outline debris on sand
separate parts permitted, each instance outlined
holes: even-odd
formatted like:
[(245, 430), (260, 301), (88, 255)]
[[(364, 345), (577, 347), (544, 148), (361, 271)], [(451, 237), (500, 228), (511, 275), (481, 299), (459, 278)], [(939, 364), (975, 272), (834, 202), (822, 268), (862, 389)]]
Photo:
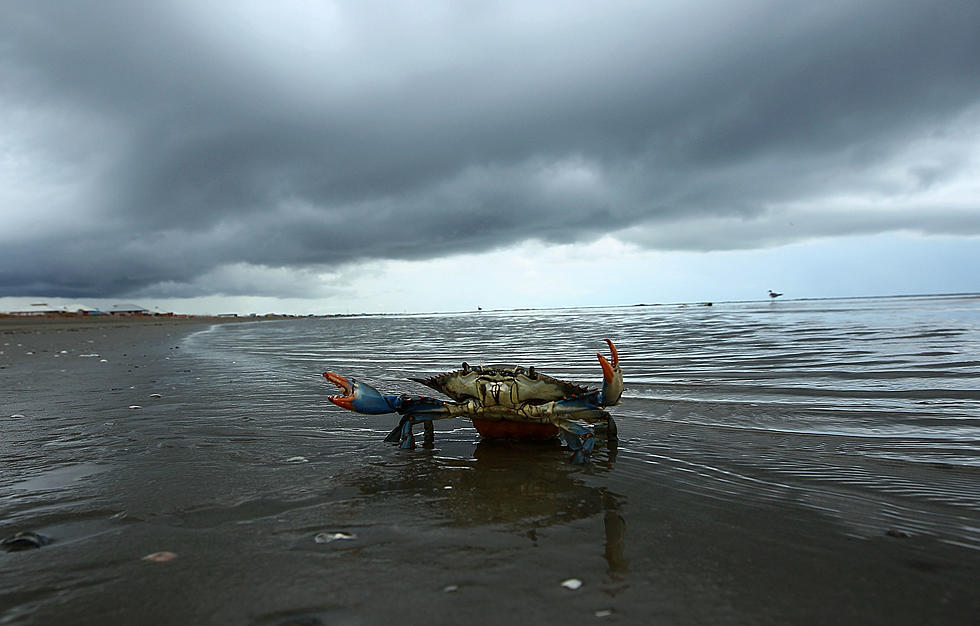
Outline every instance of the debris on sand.
[(328, 533), (322, 532), (315, 535), (314, 540), (316, 543), (321, 544), (328, 543), (339, 540), (346, 540), (355, 539), (356, 535), (352, 533), (340, 532)]
[(51, 539), (33, 531), (21, 531), (0, 541), (0, 545), (9, 552), (40, 548), (45, 545), (51, 543)]

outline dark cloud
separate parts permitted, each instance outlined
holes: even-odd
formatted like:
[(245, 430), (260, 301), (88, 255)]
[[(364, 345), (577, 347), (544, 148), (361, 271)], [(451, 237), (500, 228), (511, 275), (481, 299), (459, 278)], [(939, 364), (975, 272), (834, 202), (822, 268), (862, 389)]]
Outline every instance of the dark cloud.
[[(503, 247), (532, 237), (547, 242), (589, 241), (613, 231), (643, 245), (666, 249), (738, 249), (816, 236), (901, 229), (929, 233), (980, 233), (956, 199), (942, 195), (918, 210), (907, 197), (958, 180), (977, 134), (980, 99), (980, 4), (965, 0), (932, 2), (725, 3), (711, 11), (702, 6), (622, 3), (425, 3), (402, 6), (351, 1), (310, 10), (305, 4), (228, 5), (234, 13), (211, 12), (198, 3), (157, 5), (108, 3), (26, 4), (0, 22), (0, 106), (2, 209), (10, 228), (0, 235), (0, 293), (82, 297), (133, 293), (295, 295), (304, 292), (299, 282), (282, 279), (281, 268), (313, 271), (365, 259), (417, 259)], [(841, 197), (877, 199), (870, 215), (858, 200), (845, 212), (819, 208)], [(751, 228), (711, 229), (741, 220)]]

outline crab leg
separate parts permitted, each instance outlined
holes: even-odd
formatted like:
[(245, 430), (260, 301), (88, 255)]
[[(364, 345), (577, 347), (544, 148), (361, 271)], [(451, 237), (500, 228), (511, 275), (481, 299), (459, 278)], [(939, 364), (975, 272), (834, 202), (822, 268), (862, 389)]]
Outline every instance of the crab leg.
[(565, 442), (573, 451), (571, 462), (577, 464), (584, 464), (591, 454), (595, 444), (595, 439), (592, 429), (588, 428), (567, 420), (560, 420), (558, 424), (560, 431), (561, 437)]
[(400, 442), (402, 448), (410, 449), (415, 447), (411, 426), (420, 421), (424, 422), (426, 440), (431, 441), (434, 431), (430, 420), (452, 416), (447, 407), (452, 404), (428, 397), (399, 394), (382, 394), (368, 384), (330, 372), (326, 372), (322, 375), (341, 390), (344, 394), (327, 397), (330, 401), (340, 407), (360, 413), (372, 414), (398, 413), (404, 415), (399, 423), (384, 440), (390, 442)]
[(450, 408), (455, 404), (428, 397), (403, 395), (396, 398), (397, 411), (403, 415), (397, 426), (388, 434), (384, 441), (392, 443), (398, 442), (401, 449), (415, 449), (413, 428), (416, 423), (423, 422), (425, 431), (425, 441), (431, 442), (434, 431), (432, 420), (455, 417)]

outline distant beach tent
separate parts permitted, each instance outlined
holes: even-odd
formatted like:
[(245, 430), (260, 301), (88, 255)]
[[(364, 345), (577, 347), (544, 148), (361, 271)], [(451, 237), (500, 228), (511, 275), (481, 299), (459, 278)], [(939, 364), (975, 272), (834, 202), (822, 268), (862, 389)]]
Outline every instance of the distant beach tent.
[(770, 289), (768, 292), (770, 298), (774, 300), (776, 298), (783, 295), (782, 293), (777, 293), (773, 291)]
[(107, 311), (110, 315), (119, 316), (129, 316), (152, 315), (152, 312), (145, 308), (134, 304), (115, 304)]

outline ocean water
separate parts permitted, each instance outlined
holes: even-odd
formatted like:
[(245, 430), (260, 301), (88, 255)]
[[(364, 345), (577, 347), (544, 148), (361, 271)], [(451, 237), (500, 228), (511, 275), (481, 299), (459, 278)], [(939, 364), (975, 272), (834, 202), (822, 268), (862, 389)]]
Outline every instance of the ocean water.
[[(902, 297), (682, 305), (326, 318), (275, 324), (223, 325), (191, 337), (186, 347), (225, 364), (231, 372), (245, 374), (254, 401), (271, 409), (299, 397), (310, 398), (301, 416), (350, 453), (382, 458), (404, 454), (380, 442), (398, 416), (359, 416), (324, 403), (323, 396), (336, 391), (316, 376), (325, 369), (367, 381), (383, 392), (433, 393), (410, 380), (458, 368), (461, 363), (534, 365), (541, 372), (577, 383), (600, 386), (602, 376), (594, 352), (607, 352), (602, 338), (612, 338), (618, 348), (627, 389), (621, 405), (611, 409), (621, 432), (613, 458), (640, 479), (666, 471), (683, 474), (690, 490), (722, 498), (781, 498), (788, 492), (803, 493), (820, 508), (825, 490), (843, 488), (849, 494), (836, 513), (857, 529), (880, 526), (880, 514), (909, 531), (932, 532), (957, 545), (980, 550), (980, 296)], [(436, 422), (447, 463), (472, 457), (480, 439), (468, 421)], [(596, 461), (609, 463), (611, 455), (600, 446)], [(918, 510), (923, 503), (943, 505), (940, 509)], [(866, 506), (869, 501), (880, 501), (881, 511)], [(862, 503), (848, 511), (847, 501)]]
[[(322, 318), (217, 325), (152, 350), (82, 343), (80, 369), (70, 376), (62, 369), (9, 370), (21, 417), (3, 422), (0, 516), (5, 533), (31, 529), (54, 539), (42, 549), (0, 555), (0, 624), (69, 623), (217, 624), (546, 623), (784, 624), (789, 623), (974, 624), (980, 605), (975, 589), (980, 572), (980, 295), (732, 303)], [(434, 444), (407, 451), (382, 441), (399, 417), (356, 415), (326, 401), (337, 390), (320, 376), (326, 370), (365, 380), (384, 392), (434, 393), (411, 380), (457, 368), (462, 363), (523, 365), (582, 385), (602, 384), (596, 352), (606, 352), (605, 337), (617, 345), (626, 386), (622, 404), (611, 408), (619, 440), (600, 439), (590, 464), (574, 466), (563, 444), (482, 441), (468, 420), (438, 420)], [(179, 555), (170, 563), (148, 563), (140, 557), (162, 550)], [(97, 368), (114, 367), (111, 381)]]

